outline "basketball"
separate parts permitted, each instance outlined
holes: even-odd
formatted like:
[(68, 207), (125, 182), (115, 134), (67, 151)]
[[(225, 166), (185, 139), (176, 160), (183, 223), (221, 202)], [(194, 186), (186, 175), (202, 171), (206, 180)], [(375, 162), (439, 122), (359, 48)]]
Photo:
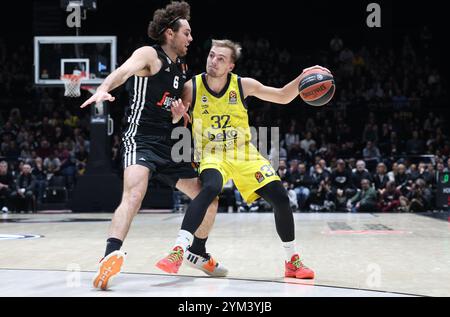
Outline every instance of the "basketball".
[(304, 72), (301, 80), (299, 86), (299, 94), (303, 101), (310, 105), (315, 106), (322, 106), (327, 104), (332, 98), (334, 94), (335, 90), (335, 84), (333, 76), (330, 72), (317, 68), (313, 68)]

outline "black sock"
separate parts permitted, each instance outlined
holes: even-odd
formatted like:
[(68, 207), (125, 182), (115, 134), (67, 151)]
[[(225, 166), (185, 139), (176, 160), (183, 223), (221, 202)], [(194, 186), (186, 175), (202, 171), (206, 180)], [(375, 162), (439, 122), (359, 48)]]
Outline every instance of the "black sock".
[(115, 251), (120, 250), (121, 247), (123, 243), (121, 240), (114, 238), (110, 238), (108, 239), (107, 240), (107, 244), (105, 253), (105, 257)]
[(189, 251), (197, 255), (201, 255), (202, 256), (206, 254), (206, 249), (205, 245), (208, 238), (203, 239), (197, 238), (195, 235), (194, 238), (192, 245), (189, 247)]

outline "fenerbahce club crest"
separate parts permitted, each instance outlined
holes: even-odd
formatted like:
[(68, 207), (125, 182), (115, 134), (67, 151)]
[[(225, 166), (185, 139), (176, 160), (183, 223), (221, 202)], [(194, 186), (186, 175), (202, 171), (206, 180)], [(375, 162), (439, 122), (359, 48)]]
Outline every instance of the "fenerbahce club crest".
[(258, 172), (255, 173), (255, 177), (258, 182), (259, 183), (263, 182), (265, 178), (264, 177), (262, 173), (258, 171)]
[(237, 95), (236, 91), (232, 90), (231, 92), (230, 90), (229, 97), (229, 104), (237, 104)]

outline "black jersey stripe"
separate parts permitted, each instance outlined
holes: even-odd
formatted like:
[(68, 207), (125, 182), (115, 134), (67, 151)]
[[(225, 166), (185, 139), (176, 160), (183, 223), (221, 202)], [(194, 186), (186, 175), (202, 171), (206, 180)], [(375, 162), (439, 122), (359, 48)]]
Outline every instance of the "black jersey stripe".
[(130, 136), (133, 129), (132, 118), (134, 116), (134, 112), (136, 101), (138, 97), (138, 93), (139, 89), (137, 85), (139, 84), (137, 76), (134, 77), (135, 83), (134, 87), (135, 89), (135, 94), (133, 98), (134, 101), (131, 108), (131, 113), (129, 117), (129, 127), (125, 135), (125, 146), (126, 150), (125, 159), (126, 160), (125, 167), (128, 167), (131, 163), (131, 149)]
[(136, 75), (134, 77), (134, 88), (133, 101), (131, 105), (131, 112), (129, 116), (127, 121), (130, 122), (133, 115), (136, 103), (137, 93), (137, 87), (138, 79)]
[(125, 135), (126, 137), (126, 166), (130, 165), (135, 164), (135, 160), (136, 152), (135, 154), (136, 146), (134, 141), (134, 137), (136, 134), (138, 128), (136, 122), (137, 111), (136, 110), (139, 106), (142, 100), (142, 85), (143, 81), (141, 77), (135, 76), (135, 89), (136, 87), (134, 99), (135, 101), (132, 106), (131, 120), (128, 131)]
[(242, 103), (244, 107), (244, 108), (248, 110), (248, 107), (246, 103), (245, 98), (244, 92), (242, 86), (241, 77), (238, 76), (237, 79), (238, 83), (238, 87), (240, 95), (240, 98)]
[(134, 91), (133, 102), (131, 106), (131, 112), (128, 118), (129, 127), (125, 135), (126, 139), (130, 136), (132, 132), (134, 119), (133, 118), (135, 115), (136, 103), (139, 102), (140, 90), (140, 80), (136, 75), (134, 78)]
[(130, 161), (130, 151), (131, 153), (130, 141), (129, 137), (132, 129), (133, 129), (133, 125), (131, 124), (137, 99), (138, 93), (138, 77), (134, 75), (134, 89), (133, 102), (131, 106), (131, 112), (129, 116), (128, 117), (129, 126), (127, 131), (124, 136), (124, 145), (125, 149), (124, 160), (124, 166), (125, 168), (129, 166), (131, 162)]
[(137, 91), (135, 92), (136, 96), (135, 97), (136, 101), (132, 104), (131, 113), (131, 120), (128, 122), (133, 123), (137, 123), (136, 118), (137, 118), (138, 110), (140, 106), (142, 95), (143, 86), (142, 88), (143, 78), (141, 77), (135, 76), (135, 79), (137, 83)]
[(143, 79), (141, 76), (139, 79), (140, 86), (139, 87), (139, 94), (140, 100), (137, 101), (137, 110), (136, 112), (133, 126), (134, 126), (133, 132), (130, 139), (132, 144), (132, 151), (131, 155), (132, 155), (131, 159), (132, 163), (130, 164), (136, 164), (136, 152), (137, 146), (134, 137), (136, 136), (138, 128), (139, 122), (140, 114), (142, 110), (142, 105), (145, 104), (145, 94), (147, 78)]
[(133, 145), (133, 153), (132, 164), (136, 164), (136, 154), (137, 146), (134, 137), (136, 136), (139, 124), (140, 119), (142, 114), (142, 111), (144, 108), (146, 100), (146, 96), (148, 80), (147, 76), (142, 82), (141, 99), (139, 107), (137, 112), (135, 129), (133, 134), (131, 138)]
[(140, 106), (138, 110), (137, 121), (137, 123), (138, 125), (142, 114), (142, 112), (144, 108), (146, 100), (146, 96), (148, 83), (148, 77), (145, 77), (143, 84), (143, 87), (142, 98)]

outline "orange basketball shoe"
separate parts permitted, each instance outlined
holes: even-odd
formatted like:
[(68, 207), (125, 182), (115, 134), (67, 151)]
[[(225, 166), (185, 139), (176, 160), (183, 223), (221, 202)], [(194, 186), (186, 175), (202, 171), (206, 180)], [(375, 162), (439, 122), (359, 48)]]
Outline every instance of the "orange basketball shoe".
[(178, 273), (178, 271), (183, 261), (183, 258), (184, 252), (182, 248), (183, 247), (177, 246), (176, 245), (170, 253), (170, 254), (158, 262), (157, 262), (156, 266), (160, 269), (168, 273)]
[(291, 261), (287, 262), (285, 262), (285, 277), (289, 277), (301, 279), (313, 279), (314, 277), (314, 271), (303, 265), (303, 264), (298, 254), (296, 254), (292, 256)]
[(119, 250), (111, 253), (100, 261), (98, 270), (96, 275), (94, 276), (93, 283), (94, 288), (100, 288), (103, 290), (107, 290), (111, 285), (113, 278), (117, 276), (120, 272), (125, 259), (126, 253)]

